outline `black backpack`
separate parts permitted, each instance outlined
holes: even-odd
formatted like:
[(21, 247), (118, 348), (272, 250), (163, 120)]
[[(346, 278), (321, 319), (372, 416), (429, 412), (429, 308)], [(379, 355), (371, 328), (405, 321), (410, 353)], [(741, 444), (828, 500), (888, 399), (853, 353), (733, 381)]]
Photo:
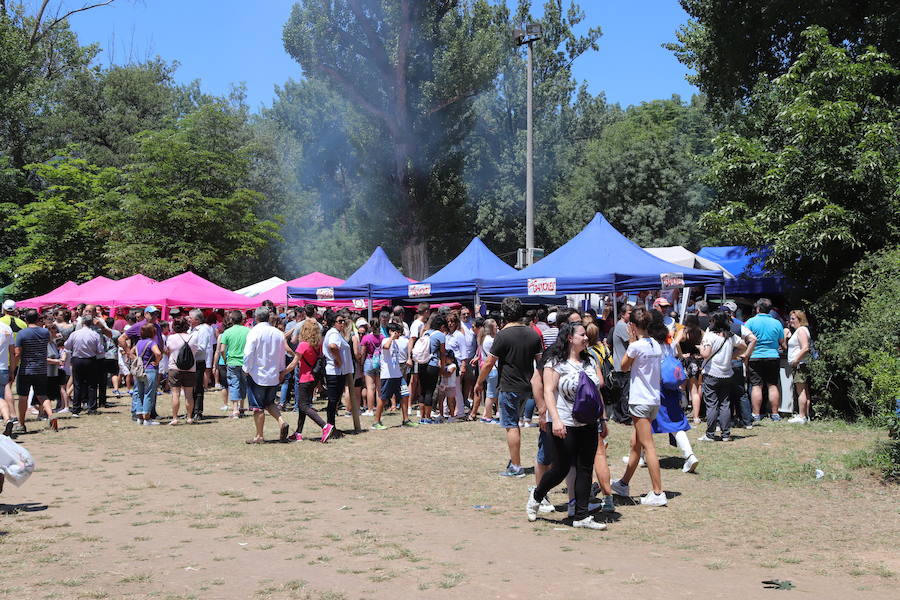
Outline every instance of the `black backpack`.
[(190, 336), (179, 350), (175, 360), (175, 364), (178, 369), (182, 371), (187, 371), (195, 366), (195, 358), (193, 352), (189, 346)]

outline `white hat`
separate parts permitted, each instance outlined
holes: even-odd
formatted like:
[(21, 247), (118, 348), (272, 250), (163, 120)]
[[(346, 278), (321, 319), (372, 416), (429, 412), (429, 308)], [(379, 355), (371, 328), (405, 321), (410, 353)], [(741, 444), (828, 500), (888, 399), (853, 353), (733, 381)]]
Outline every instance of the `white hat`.
[(556, 323), (557, 318), (557, 314), (554, 310), (554, 312), (549, 313), (547, 317), (547, 322), (550, 323)]
[(732, 313), (735, 313), (737, 310), (737, 305), (734, 301), (730, 300), (727, 300), (729, 301), (725, 301), (722, 305), (722, 308), (726, 309)]
[(150, 313), (154, 313), (159, 312), (158, 308), (152, 305), (145, 307), (144, 314)]
[(16, 307), (16, 303), (12, 299), (8, 299), (4, 301), (2, 306), (3, 310), (8, 311), (14, 310)]
[(364, 318), (360, 317), (356, 322), (355, 324), (357, 328), (359, 328), (363, 326), (368, 326), (368, 321)]

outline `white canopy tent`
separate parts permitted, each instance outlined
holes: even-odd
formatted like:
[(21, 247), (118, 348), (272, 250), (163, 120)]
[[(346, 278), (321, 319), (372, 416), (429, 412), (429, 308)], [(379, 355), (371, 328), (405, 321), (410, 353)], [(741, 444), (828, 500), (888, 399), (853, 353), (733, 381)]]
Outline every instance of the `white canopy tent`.
[(669, 246), (671, 247), (644, 248), (644, 250), (665, 261), (685, 267), (706, 270), (718, 270), (722, 271), (726, 279), (733, 279), (736, 277), (718, 263), (702, 257), (688, 250), (682, 246)]
[(274, 276), (267, 279), (234, 291), (238, 294), (250, 297), (258, 295), (286, 282), (286, 281), (276, 276)]

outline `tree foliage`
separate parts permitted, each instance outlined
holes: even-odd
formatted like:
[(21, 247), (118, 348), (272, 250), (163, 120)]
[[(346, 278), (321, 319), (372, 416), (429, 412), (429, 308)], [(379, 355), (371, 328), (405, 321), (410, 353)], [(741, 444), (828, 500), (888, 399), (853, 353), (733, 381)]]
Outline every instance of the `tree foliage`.
[(695, 217), (707, 208), (712, 196), (711, 190), (702, 182), (701, 158), (709, 153), (713, 126), (699, 101), (686, 105), (677, 96), (669, 100), (660, 100), (629, 108), (621, 118), (603, 129), (602, 133), (585, 144), (583, 152), (569, 174), (556, 200), (557, 210), (562, 214), (582, 217), (550, 221), (555, 223), (553, 242), (559, 246), (577, 233), (594, 212), (602, 212), (611, 223), (637, 244), (647, 247), (678, 245), (699, 247), (705, 234), (696, 227)]
[(900, 228), (896, 215), (900, 213), (900, 131), (900, 73), (885, 55), (871, 49), (854, 58), (846, 48), (832, 46), (822, 28), (811, 28), (803, 33), (807, 46), (785, 75), (759, 85), (751, 98), (751, 105), (740, 125), (728, 129), (716, 137), (709, 178), (722, 199), (715, 210), (705, 215), (700, 225), (716, 234), (754, 246), (772, 245), (768, 267), (786, 274), (809, 300), (819, 298), (862, 257), (896, 242)]
[(677, 33), (678, 43), (668, 45), (680, 61), (695, 72), (688, 80), (698, 86), (714, 107), (731, 111), (734, 104), (748, 100), (759, 78), (772, 79), (786, 72), (806, 48), (802, 32), (813, 25), (823, 27), (828, 33), (831, 44), (843, 47), (852, 56), (866, 54), (868, 46), (874, 46), (889, 55), (896, 67), (900, 58), (900, 11), (895, 0), (807, 0), (800, 2), (793, 0), (679, 0), (690, 19)]

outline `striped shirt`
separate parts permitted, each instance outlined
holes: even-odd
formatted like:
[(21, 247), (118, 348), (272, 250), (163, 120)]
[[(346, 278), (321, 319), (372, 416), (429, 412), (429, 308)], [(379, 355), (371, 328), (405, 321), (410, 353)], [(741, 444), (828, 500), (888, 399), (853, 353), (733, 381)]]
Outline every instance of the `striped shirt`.
[(15, 346), (21, 348), (20, 361), (20, 368), (22, 373), (28, 375), (47, 375), (47, 346), (50, 340), (49, 331), (42, 327), (28, 327), (18, 332), (15, 341)]

